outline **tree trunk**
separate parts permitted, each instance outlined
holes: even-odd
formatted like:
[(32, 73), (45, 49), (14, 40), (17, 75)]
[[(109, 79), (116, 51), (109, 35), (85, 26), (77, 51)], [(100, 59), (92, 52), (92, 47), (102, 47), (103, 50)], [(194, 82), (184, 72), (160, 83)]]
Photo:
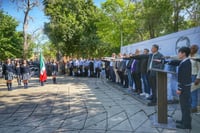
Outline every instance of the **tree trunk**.
[(175, 11), (174, 15), (175, 13), (174, 18), (174, 32), (178, 32), (179, 28), (179, 10), (177, 9), (175, 9)]
[(153, 38), (155, 38), (155, 34), (153, 25), (150, 23), (149, 24), (149, 32), (151, 40)]
[(178, 5), (180, 4), (176, 1), (175, 0), (174, 7), (174, 18), (173, 22), (174, 20), (173, 28), (174, 32), (177, 32), (179, 29), (179, 16), (181, 5)]
[(31, 9), (30, 4), (30, 0), (28, 0), (27, 5), (27, 7), (24, 12), (25, 13), (23, 25), (23, 34), (24, 44), (23, 42), (24, 46), (24, 50), (23, 52), (24, 54), (23, 56), (26, 60), (27, 57), (29, 44), (28, 46), (28, 37), (27, 33), (28, 25), (28, 16), (29, 12)]

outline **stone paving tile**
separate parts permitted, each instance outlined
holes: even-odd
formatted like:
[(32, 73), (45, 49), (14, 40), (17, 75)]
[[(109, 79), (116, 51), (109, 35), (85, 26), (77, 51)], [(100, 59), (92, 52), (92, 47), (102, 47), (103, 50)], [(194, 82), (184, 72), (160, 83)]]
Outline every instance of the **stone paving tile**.
[(122, 110), (126, 112), (127, 116), (130, 117), (140, 111), (142, 110), (139, 108), (138, 109), (136, 105), (121, 105)]
[(5, 107), (0, 110), (0, 114), (11, 114), (17, 111), (19, 107), (20, 106), (9, 106)]
[(32, 132), (30, 131), (34, 128), (29, 127), (19, 126), (14, 126), (16, 127), (11, 126), (9, 127), (8, 125), (7, 127), (3, 127), (1, 128), (0, 126), (0, 133), (23, 133)]
[(80, 121), (73, 121), (72, 123), (71, 121), (67, 119), (66, 121), (70, 121), (70, 122), (67, 122), (62, 125), (62, 128), (65, 129), (75, 130), (79, 130), (84, 129), (85, 119), (88, 117), (84, 117), (84, 120)]
[[(7, 92), (5, 88), (1, 88), (6, 86), (0, 84), (0, 90), (1, 90), (0, 97), (0, 133), (52, 133), (185, 133), (185, 130), (174, 130), (154, 127), (150, 118), (152, 115), (156, 115), (157, 107), (149, 107), (134, 98), (134, 96), (128, 95), (124, 92), (124, 88), (113, 86), (114, 84), (101, 79), (89, 78), (77, 78), (60, 76), (62, 77), (58, 77), (58, 84), (55, 85), (51, 84), (51, 78), (42, 88), (39, 84), (37, 79), (31, 79), (30, 88), (25, 90), (18, 87), (13, 92)], [(168, 115), (175, 119), (173, 120), (181, 118), (180, 107), (178, 104), (168, 105)], [(193, 114), (193, 128), (192, 133), (197, 133), (200, 128), (199, 114)]]
[(33, 129), (30, 131), (28, 132), (31, 133), (53, 133), (58, 129), (51, 127), (44, 127), (41, 126), (37, 127)]
[(80, 133), (105, 133), (105, 131), (103, 130), (99, 130), (93, 129), (95, 130), (89, 129), (91, 130), (83, 129), (85, 130), (81, 130)]
[[(0, 122), (1, 124), (3, 122), (11, 116), (11, 114), (0, 114)], [(2, 126), (0, 123), (0, 127)]]
[(138, 112), (133, 115), (129, 117), (130, 123), (133, 129), (134, 130), (138, 129), (142, 124), (143, 126), (143, 122), (144, 124), (148, 119), (148, 118), (144, 112), (142, 111), (140, 111)]
[(23, 120), (20, 124), (22, 126), (32, 127), (36, 127), (41, 126), (39, 125), (49, 117), (47, 116), (31, 116)]
[(109, 130), (105, 133), (135, 133), (131, 131), (132, 132), (128, 131), (120, 130), (115, 130), (109, 131)]
[(117, 126), (123, 122), (128, 119), (126, 114), (122, 111), (123, 112), (116, 113), (118, 114), (113, 114), (112, 116), (108, 116), (108, 129), (111, 129)]
[(137, 104), (136, 108), (143, 110), (146, 114), (148, 116), (155, 114), (157, 109), (157, 106), (151, 106), (149, 107), (145, 105), (139, 104)]
[(12, 116), (14, 117), (10, 117), (2, 122), (1, 125), (2, 126), (17, 126), (21, 124), (21, 122), (22, 122), (28, 117), (21, 117), (23, 116), (16, 117)]
[(137, 133), (141, 133), (139, 132), (144, 133), (159, 133), (159, 132), (156, 128), (152, 127), (151, 122), (150, 120), (146, 120), (146, 121), (134, 131)]
[[(86, 121), (85, 122), (84, 128), (86, 128), (86, 129), (90, 128), (90, 127), (95, 125), (95, 126), (103, 121), (105, 121), (107, 118), (107, 113), (106, 112), (102, 112), (104, 113), (97, 114), (91, 117), (88, 117)], [(105, 129), (106, 125), (106, 122), (105, 125), (103, 129)]]
[(107, 112), (105, 110), (105, 108), (101, 107), (99, 108), (98, 106), (97, 108), (93, 107), (92, 108), (88, 108), (88, 117), (90, 117), (103, 113)]
[(100, 121), (91, 125), (90, 126), (85, 128), (85, 129), (90, 130), (101, 130), (105, 131), (107, 128), (107, 120), (102, 120), (104, 121)]
[(12, 117), (28, 117), (33, 113), (31, 112), (17, 112), (13, 114)]
[(80, 130), (84, 127), (85, 121), (85, 120), (87, 117), (87, 115), (85, 114), (81, 114), (77, 115), (73, 117), (66, 117), (65, 120), (60, 127), (62, 129), (66, 129), (64, 130), (68, 129), (75, 130)]
[(49, 118), (43, 119), (45, 120), (41, 122), (40, 125), (40, 126), (45, 127), (47, 127), (50, 128), (48, 127), (52, 128), (50, 127), (55, 128), (59, 128), (64, 121), (65, 119), (62, 117), (52, 116), (47, 117)]

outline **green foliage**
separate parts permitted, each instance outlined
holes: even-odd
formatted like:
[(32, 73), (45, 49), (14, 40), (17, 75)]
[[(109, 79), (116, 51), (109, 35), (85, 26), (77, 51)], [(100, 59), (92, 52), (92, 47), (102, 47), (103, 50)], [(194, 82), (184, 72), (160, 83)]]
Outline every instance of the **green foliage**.
[(51, 59), (55, 59), (57, 51), (56, 50), (55, 45), (54, 45), (51, 43), (49, 42), (45, 42), (47, 43), (43, 44), (41, 48), (43, 49), (43, 55), (46, 59), (50, 60)]
[(28, 39), (27, 37), (29, 45), (27, 50), (27, 54), (26, 57), (28, 58), (32, 57), (34, 53), (33, 53), (35, 48), (36, 48), (37, 45), (36, 44), (34, 41), (33, 39), (32, 41), (32, 35), (28, 34)]
[(3, 11), (0, 11), (0, 59), (13, 58), (18, 57), (16, 58), (21, 58), (23, 53), (23, 44), (22, 46), (23, 41), (23, 37), (21, 32), (17, 32), (16, 29), (18, 23), (15, 19), (10, 16), (3, 13)]
[(154, 38), (159, 36), (164, 33), (166, 33), (166, 29), (170, 19), (169, 18), (171, 17), (172, 13), (172, 8), (171, 4), (169, 0), (143, 0), (143, 2), (137, 4), (142, 4), (141, 7), (143, 8), (139, 9), (142, 12), (139, 19), (141, 19), (139, 22), (143, 21), (142, 25), (143, 23), (144, 32), (148, 32), (148, 39), (150, 38)]
[(50, 22), (45, 25), (45, 31), (48, 36), (54, 45), (56, 50), (60, 52), (64, 55), (72, 55), (88, 57), (91, 56), (109, 56), (113, 52), (119, 52), (121, 46), (127, 45), (132, 43), (150, 39), (160, 36), (196, 26), (200, 24), (199, 19), (200, 21), (199, 12), (200, 2), (193, 0), (143, 0), (135, 2), (130, 0), (108, 0), (101, 4), (101, 8), (94, 7), (92, 0), (44, 0), (43, 3), (45, 6), (45, 11), (46, 15), (50, 17)]
[(107, 0), (106, 2), (102, 4), (102, 8), (100, 13), (99, 16), (101, 21), (97, 22), (96, 24), (98, 28), (97, 34), (105, 43), (109, 43), (113, 48), (117, 46), (118, 50), (121, 45), (126, 45), (130, 43), (131, 43), (132, 36), (134, 35), (135, 29), (136, 28), (135, 25), (134, 14), (135, 9), (136, 9), (134, 4), (129, 2), (126, 0)]
[[(45, 6), (45, 11), (46, 15), (50, 17), (50, 22), (46, 24), (45, 25), (45, 32), (48, 36), (52, 42), (52, 43), (56, 45), (57, 50), (66, 55), (87, 56), (98, 47), (99, 39), (96, 35), (96, 27), (94, 23), (96, 20), (97, 22), (96, 12), (97, 12), (96, 8), (93, 4), (92, 0), (72, 0), (68, 1), (58, 0), (52, 1), (44, 0), (43, 2)], [(87, 49), (84, 52), (83, 49)]]

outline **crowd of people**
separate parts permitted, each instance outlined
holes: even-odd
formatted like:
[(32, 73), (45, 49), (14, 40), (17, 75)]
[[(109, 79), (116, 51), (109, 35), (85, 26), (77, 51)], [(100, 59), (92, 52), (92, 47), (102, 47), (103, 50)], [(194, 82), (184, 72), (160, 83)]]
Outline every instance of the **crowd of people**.
[[(156, 77), (156, 72), (151, 70), (151, 68), (162, 69), (167, 66), (175, 72), (177, 71), (177, 67), (168, 65), (166, 64), (168, 56), (166, 57), (158, 51), (160, 47), (157, 45), (153, 45), (150, 53), (149, 49), (144, 49), (141, 53), (141, 50), (136, 49), (135, 53), (127, 55), (117, 54), (113, 53), (111, 57), (106, 57), (99, 59), (72, 59), (67, 62), (66, 65), (67, 70), (70, 76), (89, 77), (104, 77), (109, 80), (123, 86), (124, 88), (128, 88), (129, 90), (133, 91), (139, 95), (146, 97), (150, 102), (149, 104), (155, 105), (157, 101)], [(177, 86), (178, 84), (177, 79), (177, 75), (169, 73), (168, 75), (168, 101), (170, 102), (178, 99), (178, 95), (176, 93)], [(192, 65), (192, 82), (199, 82), (200, 75), (200, 63), (197, 61), (191, 59)], [(197, 90), (192, 92), (192, 111), (197, 112), (198, 90)], [(191, 52), (189, 57), (199, 57), (198, 53), (198, 46), (194, 44), (191, 48)], [(197, 76), (197, 81), (196, 79)]]
[[(8, 91), (12, 91), (13, 90), (12, 83), (13, 79), (17, 79), (18, 86), (21, 86), (23, 83), (24, 88), (27, 89), (28, 87), (28, 83), (31, 76), (33, 76), (31, 72), (31, 66), (35, 66), (37, 68), (36, 75), (39, 76), (40, 69), (39, 62), (36, 62), (24, 60), (18, 60), (20, 59), (14, 60), (8, 59), (3, 63), (1, 63), (2, 69), (2, 76), (3, 74), (6, 81)], [(58, 64), (53, 60), (49, 65), (48, 63), (48, 68), (50, 68), (52, 79), (54, 84), (56, 84), (56, 76), (58, 72)]]
[[(168, 73), (168, 79), (167, 88), (168, 92), (167, 96), (169, 101), (177, 100), (179, 95), (179, 99), (181, 106), (182, 116), (182, 120), (177, 122), (177, 127), (182, 128), (191, 129), (191, 119), (190, 112), (197, 112), (198, 100), (198, 89), (191, 92), (190, 90), (192, 81), (196, 85), (200, 83), (200, 62), (194, 58), (200, 58), (200, 56), (198, 53), (199, 45), (193, 45), (189, 48), (187, 47), (183, 47), (179, 49), (179, 54), (175, 57), (168, 57), (159, 52), (159, 45), (154, 44), (151, 49), (151, 53), (149, 49), (144, 49), (141, 53), (141, 50), (136, 49), (135, 53), (127, 55), (128, 54), (117, 54), (113, 53), (111, 57), (107, 57), (94, 59), (75, 59), (77, 58), (71, 59), (65, 63), (64, 62), (59, 64), (55, 61), (49, 62), (46, 63), (47, 75), (52, 77), (53, 83), (56, 84), (56, 78), (59, 68), (64, 75), (67, 69), (68, 76), (105, 78), (110, 81), (120, 85), (137, 94), (149, 100), (149, 105), (156, 105), (157, 101), (157, 77), (156, 72), (152, 68), (156, 69), (160, 69), (164, 70), (167, 65), (171, 72), (172, 71), (177, 74)], [(12, 63), (9, 58), (3, 66), (3, 73), (7, 82), (8, 91), (12, 90), (12, 85), (13, 75), (15, 74), (17, 79), (18, 85), (21, 85), (21, 79), (23, 82), (24, 88), (28, 88), (28, 81), (30, 77), (30, 69), (29, 67), (31, 62), (24, 60), (22, 62), (18, 61)]]
[(105, 76), (106, 79), (116, 83), (123, 86), (123, 87), (135, 92), (139, 95), (144, 96), (149, 100), (150, 100), (149, 105), (155, 105), (157, 101), (157, 79), (156, 71), (151, 68), (165, 70), (166, 65), (170, 71), (172, 71), (177, 74), (168, 73), (168, 81), (167, 85), (168, 93), (168, 100), (177, 100), (179, 95), (180, 106), (181, 104), (182, 119), (176, 121), (177, 125), (177, 128), (186, 129), (191, 129), (191, 112), (197, 112), (198, 100), (198, 89), (191, 92), (190, 90), (192, 81), (196, 85), (200, 83), (200, 62), (194, 59), (200, 57), (198, 54), (198, 45), (193, 45), (189, 48), (185, 47), (180, 48), (176, 57), (171, 57), (165, 56), (159, 52), (159, 46), (155, 44), (156, 45), (152, 45), (151, 52), (147, 49), (143, 50), (142, 54), (140, 50), (136, 50), (134, 54), (124, 55), (112, 53), (112, 57), (97, 59), (85, 60), (79, 59), (70, 60), (67, 64), (67, 68), (69, 69), (69, 76), (76, 76), (103, 77)]
[(105, 68), (104, 64), (101, 59), (81, 59), (83, 58), (78, 59), (74, 58), (75, 59), (71, 59), (66, 63), (66, 67), (69, 74), (69, 76), (87, 77), (95, 77), (100, 78), (101, 74), (100, 76), (101, 71)]
[(6, 82), (8, 90), (9, 91), (13, 90), (12, 89), (12, 81), (14, 77), (14, 73), (15, 74), (17, 79), (18, 85), (21, 85), (21, 80), (23, 81), (24, 87), (24, 88), (28, 88), (28, 84), (29, 74), (30, 72), (29, 67), (26, 60), (23, 60), (20, 65), (20, 62), (19, 61), (13, 62), (9, 59), (7, 59), (7, 60), (2, 66), (3, 74), (5, 77)]

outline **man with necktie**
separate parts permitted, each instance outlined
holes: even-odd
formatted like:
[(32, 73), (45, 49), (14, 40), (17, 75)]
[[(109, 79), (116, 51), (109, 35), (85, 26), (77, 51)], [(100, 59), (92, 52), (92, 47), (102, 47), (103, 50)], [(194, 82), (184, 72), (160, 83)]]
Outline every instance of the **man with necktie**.
[(153, 69), (151, 68), (158, 69), (162, 69), (164, 68), (164, 64), (160, 62), (162, 61), (160, 60), (162, 60), (164, 56), (157, 50), (159, 50), (159, 46), (157, 44), (153, 44), (151, 50), (152, 54), (149, 55), (148, 64), (148, 69), (149, 79), (150, 87), (152, 91), (152, 95), (146, 99), (150, 100), (151, 101), (147, 104), (150, 105), (155, 105), (157, 101), (157, 90), (156, 83), (157, 85), (156, 76), (156, 71), (150, 69)]

